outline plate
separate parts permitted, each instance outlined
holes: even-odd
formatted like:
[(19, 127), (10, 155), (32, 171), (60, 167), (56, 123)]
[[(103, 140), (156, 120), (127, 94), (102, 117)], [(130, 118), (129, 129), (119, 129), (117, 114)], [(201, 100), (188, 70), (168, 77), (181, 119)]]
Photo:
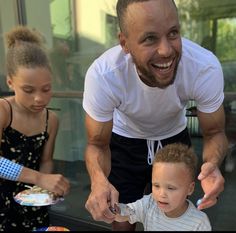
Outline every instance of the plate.
[(53, 194), (52, 193), (48, 191), (35, 186), (33, 186), (28, 189), (24, 190), (17, 194), (14, 198), (15, 201), (21, 205), (30, 206), (44, 206), (53, 205), (59, 202), (60, 201), (65, 200), (62, 198), (55, 198)]
[(70, 230), (64, 227), (58, 226), (52, 226), (48, 227), (44, 227), (34, 230), (37, 231), (70, 231)]

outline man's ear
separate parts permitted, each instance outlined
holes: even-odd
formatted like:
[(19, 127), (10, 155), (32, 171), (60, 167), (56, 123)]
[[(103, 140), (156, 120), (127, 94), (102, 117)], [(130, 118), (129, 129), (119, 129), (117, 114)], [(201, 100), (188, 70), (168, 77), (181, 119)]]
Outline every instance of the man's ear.
[(124, 52), (128, 54), (129, 52), (129, 50), (127, 44), (126, 37), (123, 32), (120, 32), (118, 36), (119, 36), (119, 38), (120, 44)]

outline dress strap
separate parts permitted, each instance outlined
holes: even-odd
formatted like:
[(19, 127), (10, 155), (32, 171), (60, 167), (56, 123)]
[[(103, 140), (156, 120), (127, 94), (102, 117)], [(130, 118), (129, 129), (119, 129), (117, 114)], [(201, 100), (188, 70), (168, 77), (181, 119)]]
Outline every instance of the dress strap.
[(12, 121), (12, 117), (13, 113), (11, 104), (10, 103), (7, 99), (3, 98), (1, 98), (7, 102), (10, 108), (10, 122), (8, 126), (7, 127), (11, 126)]
[(47, 133), (48, 125), (48, 121), (49, 115), (49, 111), (46, 107), (46, 125), (45, 130)]

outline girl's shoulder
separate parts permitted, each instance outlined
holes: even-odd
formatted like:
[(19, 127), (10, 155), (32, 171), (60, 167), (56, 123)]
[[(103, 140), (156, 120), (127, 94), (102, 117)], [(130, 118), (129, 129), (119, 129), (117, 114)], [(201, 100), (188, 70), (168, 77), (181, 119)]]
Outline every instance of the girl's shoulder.
[(11, 105), (12, 99), (12, 97), (5, 97), (7, 98), (0, 97), (0, 108), (2, 109), (9, 110), (10, 108), (9, 104), (10, 105)]
[(54, 120), (58, 120), (58, 116), (54, 110), (49, 108), (47, 108), (48, 114), (48, 119), (52, 118)]
[(11, 119), (11, 97), (7, 98), (0, 98), (0, 116), (1, 114), (0, 123), (0, 127), (2, 128), (6, 128), (8, 126)]
[(47, 118), (48, 128), (49, 132), (53, 130), (53, 131), (57, 131), (59, 124), (59, 120), (58, 116), (55, 111), (51, 110), (52, 109), (47, 109), (48, 113), (48, 120)]

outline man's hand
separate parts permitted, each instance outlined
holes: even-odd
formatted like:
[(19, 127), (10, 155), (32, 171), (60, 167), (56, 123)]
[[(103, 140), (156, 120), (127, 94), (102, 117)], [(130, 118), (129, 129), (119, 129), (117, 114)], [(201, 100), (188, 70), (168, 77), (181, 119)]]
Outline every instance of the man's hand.
[(202, 165), (200, 174), (199, 174), (198, 178), (201, 182), (201, 185), (204, 192), (204, 196), (202, 199), (201, 203), (198, 207), (198, 209), (205, 209), (210, 207), (216, 204), (218, 198), (220, 193), (224, 190), (224, 183), (225, 181), (218, 167), (214, 164), (210, 162), (207, 162)]
[(107, 223), (112, 223), (115, 219), (115, 214), (111, 211), (110, 207), (114, 207), (115, 203), (117, 203), (119, 194), (115, 187), (107, 181), (105, 182), (101, 182), (94, 185), (92, 185), (92, 190), (85, 205), (86, 209), (90, 212), (94, 220), (99, 221), (103, 221)]

